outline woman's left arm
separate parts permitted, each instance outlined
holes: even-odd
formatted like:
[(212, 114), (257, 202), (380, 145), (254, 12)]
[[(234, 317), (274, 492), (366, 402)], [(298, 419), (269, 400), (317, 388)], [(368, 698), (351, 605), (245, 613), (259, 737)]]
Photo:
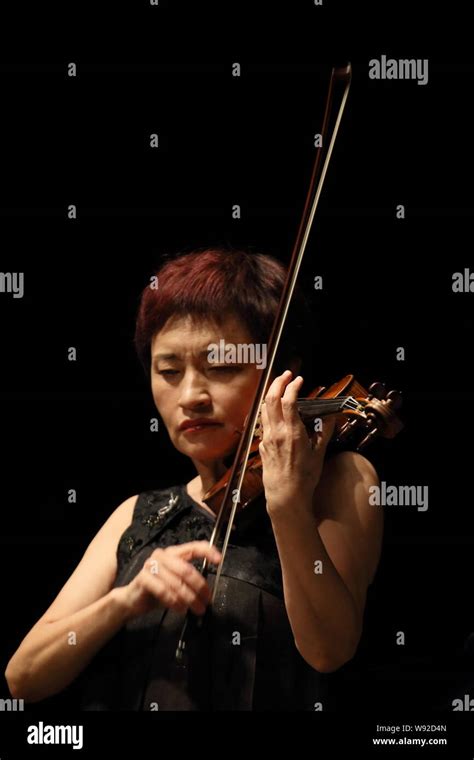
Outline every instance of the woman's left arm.
[(379, 560), (383, 528), (383, 515), (380, 507), (369, 504), (369, 487), (378, 484), (377, 474), (371, 464), (361, 455), (350, 452), (339, 454), (324, 462), (325, 451), (333, 431), (334, 421), (325, 420), (317, 445), (313, 448), (296, 409), (296, 397), (303, 380), (297, 378), (290, 383), (291, 373), (285, 373), (274, 381), (262, 406), (263, 437), (260, 449), (263, 465), (263, 477), (268, 513), (272, 523), (282, 569), (285, 603), (296, 645), (303, 658), (319, 672), (335, 671), (354, 656), (361, 636), (367, 587), (371, 583)]

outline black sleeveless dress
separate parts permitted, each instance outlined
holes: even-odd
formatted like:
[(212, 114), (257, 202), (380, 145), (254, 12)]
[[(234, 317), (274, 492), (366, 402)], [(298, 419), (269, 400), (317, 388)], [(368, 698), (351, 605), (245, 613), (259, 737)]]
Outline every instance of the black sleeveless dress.
[[(215, 602), (198, 625), (191, 623), (186, 638), (186, 657), (183, 665), (176, 663), (175, 655), (184, 617), (170, 610), (157, 609), (129, 621), (99, 652), (80, 677), (81, 708), (85, 710), (182, 710), (191, 711), (242, 710), (306, 710), (329, 709), (334, 696), (328, 688), (335, 674), (321, 674), (307, 664), (296, 649), (283, 599), (282, 574), (270, 520), (262, 496), (238, 514), (228, 547)], [(166, 489), (140, 493), (131, 524), (120, 539), (117, 550), (118, 570), (114, 587), (126, 585), (136, 576), (154, 549), (195, 540), (210, 540), (214, 518), (188, 495), (185, 484)]]

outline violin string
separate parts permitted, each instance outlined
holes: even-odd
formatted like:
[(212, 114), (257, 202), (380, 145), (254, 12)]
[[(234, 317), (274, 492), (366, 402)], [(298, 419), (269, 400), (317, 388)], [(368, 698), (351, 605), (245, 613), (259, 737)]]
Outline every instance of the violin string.
[(316, 401), (308, 400), (309, 401), (303, 400), (297, 402), (298, 406), (299, 407), (304, 409), (309, 408), (309, 409), (316, 408), (338, 408), (344, 405), (345, 399), (336, 401), (332, 400), (320, 400)]
[(306, 415), (321, 413), (329, 414), (333, 411), (348, 409), (355, 411), (361, 407), (361, 404), (352, 397), (342, 397), (338, 399), (321, 399), (317, 400), (307, 399), (303, 399), (297, 400), (297, 404), (298, 410)]

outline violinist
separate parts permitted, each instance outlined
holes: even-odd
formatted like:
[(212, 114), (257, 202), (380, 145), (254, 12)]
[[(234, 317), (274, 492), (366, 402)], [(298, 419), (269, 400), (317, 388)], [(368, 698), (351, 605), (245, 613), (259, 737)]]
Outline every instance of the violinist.
[[(197, 475), (188, 482), (170, 482), (167, 488), (142, 492), (127, 499), (112, 512), (87, 548), (79, 564), (42, 617), (33, 626), (7, 664), (6, 677), (12, 696), (33, 703), (60, 692), (75, 681), (83, 710), (312, 710), (324, 703), (329, 675), (352, 660), (361, 638), (367, 590), (375, 575), (381, 549), (382, 511), (368, 502), (369, 488), (379, 482), (373, 467), (363, 455), (347, 451), (328, 455), (328, 445), (334, 430), (334, 417), (326, 417), (316, 441), (311, 441), (295, 407), (302, 385), (301, 362), (307, 330), (307, 309), (300, 294), (295, 300), (294, 317), (288, 327), (262, 408), (262, 495), (239, 514), (231, 533), (216, 599), (210, 604), (212, 579), (223, 554), (208, 542), (216, 516), (203, 498), (229, 466), (262, 370), (253, 363), (218, 363), (209, 360), (209, 345), (264, 344), (268, 337), (285, 279), (285, 267), (271, 256), (215, 247), (169, 258), (157, 272), (159, 288), (145, 287), (139, 308), (135, 338), (137, 352), (150, 380), (154, 402), (172, 445), (193, 463)], [(176, 663), (175, 651), (186, 612), (197, 622), (188, 632), (186, 665)], [(206, 579), (199, 571), (199, 564), (206, 557), (210, 570)], [(166, 483), (166, 469), (157, 469), (157, 479)]]

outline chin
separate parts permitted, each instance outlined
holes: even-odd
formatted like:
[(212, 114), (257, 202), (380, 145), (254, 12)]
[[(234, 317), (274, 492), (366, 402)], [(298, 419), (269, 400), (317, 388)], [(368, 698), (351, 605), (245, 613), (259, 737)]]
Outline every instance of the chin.
[(189, 456), (196, 456), (207, 455), (207, 458), (215, 458), (225, 456), (225, 446), (217, 445), (214, 440), (210, 446), (210, 442), (196, 441), (188, 441), (180, 439), (176, 440), (171, 440), (176, 449), (182, 453)]
[(210, 446), (200, 442), (188, 443), (180, 446), (176, 446), (180, 452), (191, 458), (205, 462), (207, 461), (211, 462), (213, 461), (222, 460), (235, 452), (235, 444), (233, 443), (221, 446), (217, 445)]

